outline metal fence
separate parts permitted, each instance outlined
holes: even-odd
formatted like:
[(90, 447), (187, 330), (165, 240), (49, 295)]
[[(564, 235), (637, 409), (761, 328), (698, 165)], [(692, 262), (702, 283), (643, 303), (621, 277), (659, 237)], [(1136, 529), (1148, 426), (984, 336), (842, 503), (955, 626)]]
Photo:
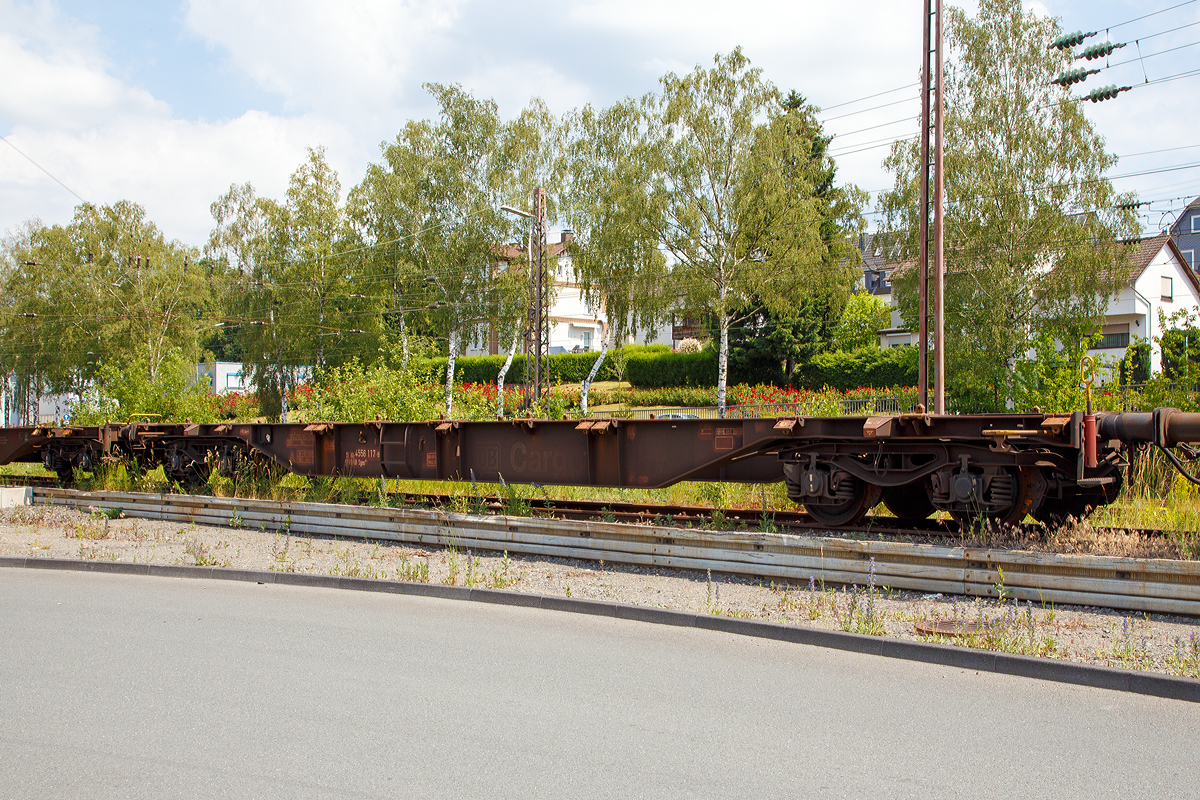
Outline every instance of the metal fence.
[[(641, 408), (625, 411), (610, 411), (596, 412), (594, 416), (627, 419), (649, 419), (652, 415), (656, 418), (683, 418), (718, 419), (718, 410), (717, 406), (693, 407), (677, 407)], [(785, 416), (815, 415), (812, 407), (802, 403), (787, 404), (764, 404), (729, 406), (726, 410), (726, 419), (752, 419)], [(880, 397), (876, 398), (844, 399), (840, 401), (840, 416), (867, 416), (883, 414), (900, 414), (907, 410), (903, 400), (893, 397)]]
[(1171, 403), (1187, 410), (1200, 407), (1200, 391), (1175, 383), (1154, 387), (1155, 395), (1153, 399), (1146, 398), (1147, 389), (1152, 385), (1144, 384), (1102, 385), (1093, 389), (1093, 393), (1101, 407), (1107, 410), (1126, 412), (1143, 411), (1152, 411), (1159, 399), (1169, 398)]

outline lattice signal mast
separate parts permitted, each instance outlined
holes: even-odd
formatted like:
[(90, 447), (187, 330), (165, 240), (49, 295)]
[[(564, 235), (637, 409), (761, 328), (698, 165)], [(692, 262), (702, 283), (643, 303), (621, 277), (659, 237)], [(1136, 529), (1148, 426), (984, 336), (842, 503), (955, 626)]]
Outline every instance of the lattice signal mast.
[[(934, 387), (933, 412), (940, 415), (945, 413), (944, 344), (944, 279), (945, 273), (943, 199), (944, 189), (943, 148), (943, 0), (924, 0), (924, 11), (922, 71), (921, 188), (919, 310), (920, 319), (918, 343), (919, 349), (918, 381), (920, 386), (920, 405), (928, 411), (930, 333), (929, 327), (930, 231), (930, 211), (932, 205), (933, 217), (932, 239), (934, 304), (933, 315), (933, 351)], [(930, 165), (933, 169), (932, 188), (930, 184)]]
[(546, 272), (548, 263), (548, 215), (545, 189), (539, 186), (534, 195), (529, 273), (529, 293), (528, 330), (526, 342), (525, 377), (525, 395), (527, 407), (537, 402), (549, 392), (550, 377), (548, 367), (550, 324), (550, 294), (551, 282)]

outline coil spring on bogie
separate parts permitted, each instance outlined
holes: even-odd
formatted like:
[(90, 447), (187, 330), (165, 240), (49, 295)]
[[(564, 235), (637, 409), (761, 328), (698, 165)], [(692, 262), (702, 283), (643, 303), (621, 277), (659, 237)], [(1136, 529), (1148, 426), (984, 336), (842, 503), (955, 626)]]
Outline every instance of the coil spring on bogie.
[(1014, 478), (1003, 472), (992, 479), (988, 493), (989, 501), (992, 506), (998, 508), (1007, 508), (1013, 504), (1015, 496), (1014, 487)]
[(853, 500), (856, 495), (854, 482), (852, 478), (848, 475), (843, 474), (840, 480), (837, 481), (837, 486), (831, 493), (836, 500), (840, 501), (846, 501)]

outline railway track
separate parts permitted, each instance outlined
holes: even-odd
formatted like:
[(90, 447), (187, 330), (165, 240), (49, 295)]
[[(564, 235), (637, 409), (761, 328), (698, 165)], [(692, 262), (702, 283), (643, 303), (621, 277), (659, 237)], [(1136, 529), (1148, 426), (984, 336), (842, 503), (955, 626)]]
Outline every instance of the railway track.
[[(727, 530), (745, 532), (780, 532), (853, 538), (876, 537), (942, 541), (962, 538), (961, 526), (955, 520), (931, 518), (917, 522), (904, 521), (889, 515), (877, 514), (869, 515), (856, 525), (843, 527), (833, 531), (804, 512), (793, 510), (714, 508), (695, 506), (538, 498), (519, 500), (535, 515), (571, 520)], [(486, 509), (487, 513), (504, 513), (513, 502), (497, 496), (465, 498), (461, 495), (396, 492), (392, 496), (401, 498), (401, 503), (415, 507), (444, 508), (461, 507), (464, 499)], [(1123, 532), (1155, 537), (1168, 536), (1187, 533), (1173, 530), (1118, 528), (1093, 526), (1093, 531), (1109, 533)], [(1022, 534), (1039, 535), (1047, 534), (1047, 527), (1037, 523), (1027, 523), (1015, 526)]]
[[(461, 507), (464, 501), (490, 513), (503, 513), (519, 503), (538, 516), (580, 521), (614, 522), (669, 527), (720, 529), (767, 532), (827, 532), (828, 528), (800, 510), (717, 508), (668, 504), (647, 504), (626, 502), (532, 498), (513, 500), (494, 495), (474, 498), (445, 494), (424, 494), (401, 492), (393, 494), (404, 506), (445, 508)], [(958, 524), (951, 520), (926, 520), (921, 523), (906, 524), (892, 516), (870, 515), (857, 525), (842, 528), (838, 531), (847, 535), (878, 534), (897, 536), (947, 537), (958, 535)]]
[(0, 486), (11, 487), (22, 487), (26, 486), (39, 488), (56, 487), (61, 485), (58, 479), (54, 477), (42, 476), (0, 475)]
[[(916, 522), (903, 521), (891, 515), (871, 514), (856, 524), (833, 531), (804, 512), (795, 510), (719, 508), (671, 504), (648, 504), (631, 502), (538, 498), (507, 498), (497, 495), (465, 496), (461, 494), (389, 491), (389, 506), (465, 510), (489, 514), (527, 514), (544, 518), (745, 532), (775, 532), (813, 535), (942, 542), (962, 538), (961, 526), (954, 520), (932, 518)], [(59, 481), (54, 477), (0, 475), (0, 486), (60, 487)], [(1184, 535), (1185, 531), (1101, 527), (1092, 526), (1099, 533), (1133, 533), (1149, 537), (1166, 537)], [(1020, 533), (1031, 536), (1045, 535), (1047, 528), (1035, 522), (1016, 526)]]
[(449, 509), (386, 507), (170, 494), (150, 494), (34, 488), (33, 503), (93, 510), (121, 510), (125, 515), (188, 524), (245, 527), (274, 534), (311, 535), (388, 540), (420, 546), (499, 551), (532, 556), (579, 559), (660, 568), (722, 572), (796, 584), (873, 585), (926, 592), (991, 597), (1003, 595), (1034, 603), (1083, 605), (1200, 617), (1200, 562), (1033, 552), (961, 542), (909, 542), (804, 533), (713, 530), (465, 512)]

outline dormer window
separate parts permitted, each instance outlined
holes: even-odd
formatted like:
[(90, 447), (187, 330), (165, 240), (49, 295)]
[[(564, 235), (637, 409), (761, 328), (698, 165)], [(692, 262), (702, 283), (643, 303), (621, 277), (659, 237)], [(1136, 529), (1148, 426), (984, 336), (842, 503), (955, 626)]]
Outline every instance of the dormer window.
[(1161, 277), (1161, 300), (1166, 302), (1173, 301), (1173, 281), (1172, 277), (1166, 276)]

